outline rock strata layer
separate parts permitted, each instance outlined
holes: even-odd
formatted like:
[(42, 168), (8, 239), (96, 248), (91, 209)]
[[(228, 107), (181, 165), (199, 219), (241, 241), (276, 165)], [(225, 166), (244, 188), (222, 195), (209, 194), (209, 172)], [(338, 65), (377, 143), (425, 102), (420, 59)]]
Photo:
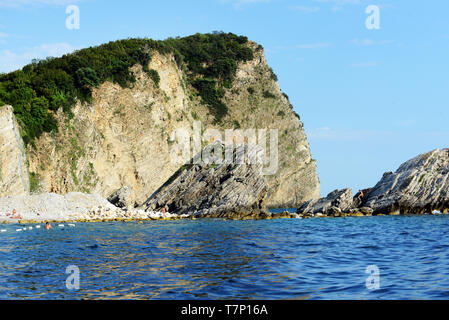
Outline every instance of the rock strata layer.
[(428, 153), (422, 154), (402, 164), (396, 172), (386, 172), (374, 188), (366, 189), (359, 192), (352, 198), (352, 189), (337, 190), (331, 193), (325, 198), (315, 201), (309, 201), (299, 208), (297, 212), (301, 217), (315, 217), (330, 216), (334, 217), (349, 216), (389, 215), (410, 214), (449, 213), (449, 149), (438, 149)]
[[(245, 219), (246, 218), (265, 218), (270, 215), (265, 206), (265, 202), (268, 188), (266, 180), (262, 173), (263, 164), (258, 162), (249, 164), (224, 163), (216, 165), (204, 164), (197, 164), (185, 165), (176, 173), (144, 203), (144, 208), (148, 211), (159, 211), (164, 208), (171, 213), (200, 217)], [(247, 154), (250, 158), (258, 157), (257, 153), (262, 151), (256, 146), (246, 145), (245, 149), (237, 147), (235, 151), (235, 159), (239, 159), (243, 154)], [(214, 150), (224, 151), (225, 146), (221, 142), (217, 142), (212, 145)]]
[(134, 208), (135, 204), (135, 195), (133, 189), (127, 186), (126, 186), (116, 191), (108, 197), (108, 201), (113, 204), (117, 207), (122, 208)]
[[(271, 69), (268, 65), (261, 47), (249, 41), (247, 45), (254, 51), (254, 59), (238, 63), (234, 79), (230, 87), (223, 89), (223, 102), (228, 108), (228, 114), (218, 123), (209, 107), (201, 98), (195, 88), (190, 85), (184, 69), (179, 66), (173, 54), (153, 52), (148, 68), (156, 72), (161, 80), (156, 83), (139, 65), (132, 66), (131, 70), (136, 80), (131, 87), (124, 88), (115, 83), (105, 82), (93, 89), (93, 100), (88, 103), (77, 102), (72, 108), (70, 116), (61, 109), (54, 114), (58, 128), (57, 132), (43, 134), (33, 142), (35, 146), (28, 145), (29, 170), (36, 179), (36, 192), (64, 194), (71, 192), (96, 193), (106, 198), (118, 189), (128, 186), (133, 190), (136, 204), (140, 205), (170, 177), (176, 172), (181, 164), (169, 161), (173, 146), (172, 136), (179, 130), (187, 130), (192, 137), (194, 121), (200, 121), (202, 130), (217, 129), (223, 136), (226, 129), (257, 130), (267, 129), (267, 146), (271, 145), (270, 129), (278, 129), (278, 140), (279, 166), (275, 174), (266, 177), (268, 186), (267, 195), (267, 205), (271, 207), (295, 207), (307, 200), (320, 198), (320, 188), (315, 161), (312, 157), (303, 125), (288, 99), (279, 86)], [(27, 189), (4, 182), (0, 184), (4, 191), (4, 195), (15, 195), (15, 190)], [(20, 176), (26, 179), (27, 175), (21, 175), (17, 168), (4, 170), (3, 174)], [(0, 155), (7, 158), (7, 152), (0, 149)], [(210, 142), (204, 137), (200, 137), (205, 145)], [(19, 179), (13, 179), (14, 183), (23, 184)]]
[(0, 198), (8, 195), (12, 196), (16, 196), (28, 194), (30, 190), (30, 186), (27, 162), (27, 158), (23, 141), (20, 134), (19, 127), (15, 119), (12, 106), (4, 106), (0, 108)]
[(449, 149), (438, 149), (418, 156), (402, 164), (395, 173), (390, 172), (384, 174), (382, 178), (368, 195), (364, 205), (372, 208), (375, 213), (385, 214), (398, 211), (402, 214), (413, 213), (430, 213), (436, 210), (445, 211), (449, 210)]

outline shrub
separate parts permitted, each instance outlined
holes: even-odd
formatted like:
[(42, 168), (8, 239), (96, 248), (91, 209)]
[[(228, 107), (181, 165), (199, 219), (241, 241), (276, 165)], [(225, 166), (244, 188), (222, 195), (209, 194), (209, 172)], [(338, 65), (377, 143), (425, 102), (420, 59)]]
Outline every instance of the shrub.
[(270, 78), (275, 81), (277, 82), (278, 81), (278, 77), (277, 76), (274, 72), (272, 68), (270, 67), (269, 69), (270, 73)]
[(214, 115), (217, 122), (221, 121), (223, 117), (227, 114), (228, 108), (221, 100), (222, 94), (223, 93), (216, 89), (216, 83), (214, 80), (206, 79), (202, 79), (194, 81), (193, 85), (198, 91), (204, 102), (208, 105), (211, 112)]
[(271, 98), (272, 99), (276, 98), (276, 96), (270, 92), (266, 90), (264, 90), (263, 93), (263, 97), (269, 99)]
[(239, 62), (253, 59), (253, 51), (245, 45), (249, 39), (230, 33), (216, 32), (212, 34), (197, 34), (183, 38), (172, 38), (162, 41), (157, 41), (150, 39), (130, 39), (117, 41), (77, 51), (59, 58), (48, 58), (44, 60), (34, 60), (22, 69), (6, 74), (0, 74), (0, 103), (12, 105), (17, 119), (22, 128), (22, 135), (26, 144), (30, 143), (44, 132), (50, 132), (58, 129), (53, 115), (60, 107), (70, 116), (72, 107), (77, 99), (83, 102), (90, 102), (92, 98), (92, 89), (107, 81), (116, 83), (123, 87), (130, 87), (136, 80), (130, 69), (133, 65), (139, 64), (158, 86), (161, 79), (156, 70), (150, 70), (148, 66), (153, 52), (157, 50), (162, 54), (172, 53), (178, 65), (186, 71), (189, 83), (195, 88), (218, 122), (227, 114), (228, 108), (222, 101), (224, 94), (224, 88), (230, 88)]
[(97, 87), (100, 83), (100, 82), (96, 73), (96, 71), (91, 68), (87, 67), (79, 68), (76, 72), (76, 79), (79, 86), (80, 87)]
[(37, 193), (41, 191), (41, 187), (40, 176), (37, 174), (33, 172), (31, 172), (29, 173), (30, 189), (30, 193), (35, 194), (33, 193)]
[(194, 120), (199, 120), (200, 119), (197, 113), (193, 111), (192, 110), (191, 114)]
[(147, 72), (147, 73), (153, 81), (155, 83), (156, 87), (159, 87), (160, 79), (159, 73), (155, 70), (153, 69), (149, 69)]

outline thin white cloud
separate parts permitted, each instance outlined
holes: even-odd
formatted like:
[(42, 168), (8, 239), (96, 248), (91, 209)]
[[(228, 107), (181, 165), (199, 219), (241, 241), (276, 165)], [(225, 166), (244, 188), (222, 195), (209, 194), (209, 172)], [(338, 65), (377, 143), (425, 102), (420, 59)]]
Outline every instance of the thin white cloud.
[(9, 50), (4, 50), (0, 52), (1, 59), (0, 60), (0, 72), (9, 72), (20, 69), (24, 66), (28, 64), (34, 59), (44, 59), (48, 57), (59, 57), (65, 54), (70, 53), (78, 49), (67, 43), (55, 43), (53, 44), (45, 44), (38, 46), (30, 48), (25, 49), (20, 52), (13, 52)]
[(377, 6), (381, 9), (386, 9), (395, 8), (395, 5), (393, 4), (388, 3), (386, 4), (378, 4)]
[(357, 5), (361, 3), (361, 1), (359, 0), (314, 0), (315, 2), (322, 3), (327, 3), (332, 5), (332, 6), (331, 10), (335, 12), (341, 10), (343, 6), (350, 5)]
[(219, 2), (226, 4), (232, 4), (235, 8), (239, 9), (244, 6), (247, 5), (261, 3), (268, 3), (272, 1), (270, 0), (219, 0)]
[[(6, 41), (5, 37), (6, 38), (8, 38), (10, 35), (6, 33), (0, 31), (0, 44), (4, 44)], [(0, 25), (0, 28), (4, 27)]]
[(311, 49), (326, 48), (332, 46), (332, 43), (328, 42), (315, 42), (317, 43), (299, 44), (294, 46), (295, 48), (302, 49)]
[(321, 127), (323, 128), (318, 128), (310, 130), (307, 133), (308, 138), (311, 139), (321, 140), (326, 139), (324, 140), (332, 139), (336, 137), (336, 132), (329, 127)]
[(235, 3), (242, 5), (246, 4), (257, 3), (266, 3), (271, 1), (269, 0), (237, 0), (233, 2), (237, 2)]
[(364, 130), (342, 129), (333, 129), (329, 127), (321, 127), (323, 128), (318, 128), (307, 131), (307, 135), (310, 141), (361, 141), (369, 139), (378, 138), (385, 138), (391, 136), (392, 132), (386, 131)]
[(381, 4), (377, 3), (373, 3), (373, 0), (313, 0), (314, 2), (323, 4), (327, 4), (331, 6), (331, 10), (335, 12), (343, 9), (343, 7), (350, 5), (364, 5), (377, 4), (375, 5), (382, 9), (394, 8), (394, 5), (389, 3), (385, 3)]
[(299, 44), (287, 46), (280, 46), (270, 49), (268, 48), (264, 51), (272, 53), (276, 53), (280, 51), (290, 50), (301, 49), (318, 49), (331, 47), (333, 44), (330, 42), (317, 42), (313, 43), (309, 43)]
[(394, 42), (390, 40), (385, 40), (377, 41), (372, 39), (366, 38), (364, 39), (353, 39), (351, 42), (356, 45), (361, 46), (375, 46), (392, 44)]
[(320, 11), (320, 7), (314, 6), (304, 6), (298, 5), (296, 6), (290, 6), (289, 9), (293, 11), (297, 11), (305, 13), (314, 13)]
[(83, 0), (0, 0), (0, 7), (15, 7), (30, 6), (34, 5), (35, 6), (50, 5), (54, 5), (58, 6), (63, 5), (67, 5), (74, 4)]
[(347, 5), (354, 5), (359, 4), (362, 2), (359, 0), (314, 0), (315, 2), (324, 3), (328, 3), (340, 6)]

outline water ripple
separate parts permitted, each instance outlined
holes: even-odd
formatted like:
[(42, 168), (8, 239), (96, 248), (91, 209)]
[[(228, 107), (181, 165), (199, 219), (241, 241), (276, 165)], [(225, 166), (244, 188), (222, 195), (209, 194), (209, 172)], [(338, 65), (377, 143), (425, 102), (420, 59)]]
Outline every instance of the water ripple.
[[(445, 216), (395, 217), (260, 221), (227, 221), (215, 220), (133, 223), (78, 224), (74, 229), (34, 230), (16, 233), (17, 225), (6, 226), (7, 232), (0, 234), (0, 299), (445, 299), (449, 298), (449, 237), (446, 231), (449, 227), (449, 217)], [(81, 273), (80, 291), (71, 291), (65, 288), (66, 268), (69, 264), (78, 266)], [(366, 282), (368, 275), (365, 271), (368, 265), (376, 265), (380, 271), (380, 290), (367, 290)]]

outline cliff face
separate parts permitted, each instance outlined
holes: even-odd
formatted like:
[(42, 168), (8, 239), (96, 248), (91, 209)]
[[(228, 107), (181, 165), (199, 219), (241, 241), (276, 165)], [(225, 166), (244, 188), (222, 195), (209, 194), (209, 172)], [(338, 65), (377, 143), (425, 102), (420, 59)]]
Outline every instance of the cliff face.
[(371, 191), (364, 202), (366, 206), (371, 207), (375, 213), (390, 213), (395, 211), (399, 211), (403, 214), (412, 213), (430, 213), (434, 210), (448, 211), (449, 207), (449, 149), (438, 149), (431, 152), (420, 155), (402, 164), (396, 172), (385, 173), (383, 177)]
[(79, 192), (97, 193), (105, 197), (125, 186), (132, 188), (136, 204), (140, 205), (171, 176), (179, 169), (180, 165), (171, 161), (170, 155), (173, 145), (172, 134), (182, 128), (191, 133), (194, 121), (201, 121), (202, 130), (214, 128), (225, 134), (225, 129), (268, 129), (267, 145), (269, 150), (269, 129), (278, 129), (279, 143), (278, 169), (276, 174), (267, 176), (268, 188), (267, 205), (275, 207), (296, 206), (303, 202), (320, 196), (316, 165), (311, 156), (303, 125), (293, 111), (287, 97), (282, 92), (266, 62), (263, 52), (254, 42), (247, 43), (255, 52), (253, 60), (239, 63), (235, 79), (225, 92), (223, 100), (229, 108), (228, 114), (217, 124), (214, 117), (193, 88), (187, 84), (185, 72), (179, 68), (173, 55), (155, 52), (152, 56), (149, 68), (157, 71), (161, 80), (158, 84), (137, 64), (132, 69), (137, 81), (129, 88), (123, 88), (117, 84), (106, 82), (93, 90), (93, 99), (91, 103), (78, 103), (72, 108), (73, 116), (69, 116), (60, 110), (55, 116), (58, 126), (58, 133), (44, 133), (35, 142), (35, 146), (28, 145), (29, 169), (38, 179), (39, 183), (32, 191), (60, 193)]
[(27, 194), (29, 192), (30, 186), (25, 148), (20, 134), (18, 126), (13, 113), (13, 108), (10, 106), (4, 106), (0, 108), (0, 193), (0, 197), (11, 196), (19, 196)]
[[(202, 217), (225, 217), (237, 219), (267, 217), (269, 213), (264, 204), (267, 191), (267, 182), (262, 173), (263, 164), (261, 163), (239, 165), (223, 163), (219, 165), (198, 164), (186, 165), (179, 170), (145, 202), (144, 207), (147, 211), (160, 211), (164, 208), (169, 212), (175, 214)], [(254, 158), (263, 151), (255, 145), (238, 148), (235, 152), (237, 158), (245, 153)], [(224, 153), (225, 145), (219, 141), (207, 147)]]
[(331, 193), (325, 198), (315, 201), (307, 202), (296, 211), (303, 217), (324, 216), (372, 215), (385, 214), (391, 215), (408, 214), (426, 214), (438, 211), (445, 213), (449, 213), (449, 149), (439, 149), (420, 155), (402, 164), (396, 172), (386, 172), (375, 187), (359, 191), (353, 198), (351, 189), (337, 190)]

